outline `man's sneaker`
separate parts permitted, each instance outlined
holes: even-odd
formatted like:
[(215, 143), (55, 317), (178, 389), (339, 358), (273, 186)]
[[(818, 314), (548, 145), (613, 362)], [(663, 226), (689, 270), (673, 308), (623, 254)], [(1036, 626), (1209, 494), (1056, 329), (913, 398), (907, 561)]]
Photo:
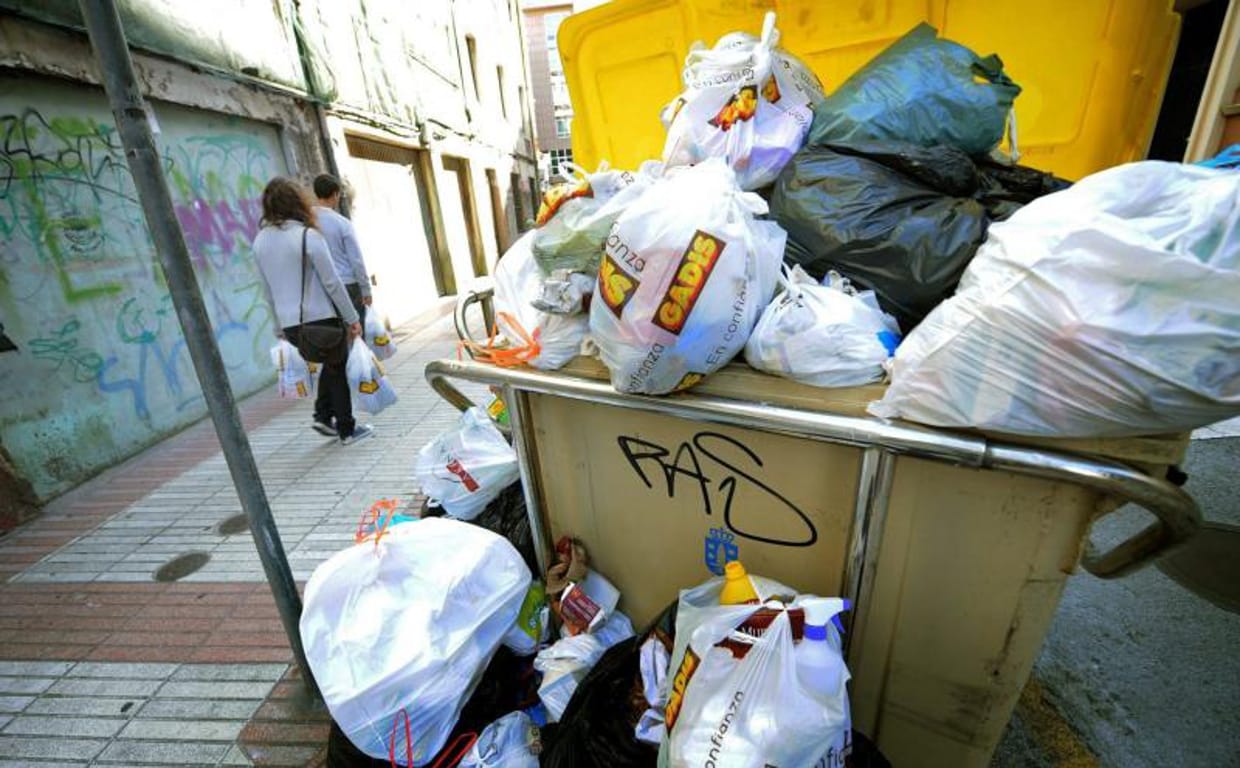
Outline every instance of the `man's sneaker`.
[(336, 430), (332, 425), (316, 420), (312, 424), (312, 429), (323, 436), (334, 437), (338, 434)]
[(341, 443), (346, 446), (353, 444), (372, 435), (375, 429), (369, 425), (357, 424), (351, 436), (341, 438)]

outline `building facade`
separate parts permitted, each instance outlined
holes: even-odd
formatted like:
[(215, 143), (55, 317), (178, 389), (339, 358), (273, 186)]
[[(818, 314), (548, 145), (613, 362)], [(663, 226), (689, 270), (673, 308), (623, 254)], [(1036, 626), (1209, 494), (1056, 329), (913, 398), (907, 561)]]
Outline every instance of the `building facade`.
[[(268, 355), (275, 329), (249, 246), (258, 228), (262, 187), (276, 174), (308, 180), (321, 171), (343, 176), (379, 310), (395, 324), (415, 317), (491, 270), (499, 256), (532, 218), (538, 191), (528, 71), (523, 53), (523, 28), (516, 0), (277, 0), (269, 3), (118, 0), (176, 205), (234, 390), (241, 396), (271, 384), (274, 374)], [(43, 502), (203, 416), (205, 408), (133, 186), (76, 2), (69, 0), (0, 0), (0, 472), (0, 508)]]
[(571, 127), (573, 111), (562, 63), (559, 54), (557, 35), (560, 23), (574, 11), (573, 3), (562, 0), (527, 0), (522, 5), (531, 78), (534, 114), (534, 128), (544, 182), (563, 173), (563, 164), (572, 161)]

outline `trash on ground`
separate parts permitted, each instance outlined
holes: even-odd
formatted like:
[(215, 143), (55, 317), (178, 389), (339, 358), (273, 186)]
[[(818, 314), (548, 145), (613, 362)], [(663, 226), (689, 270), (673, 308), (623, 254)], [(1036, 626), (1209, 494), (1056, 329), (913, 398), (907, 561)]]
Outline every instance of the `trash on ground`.
[(468, 521), (480, 515), (503, 490), (518, 480), (519, 474), (516, 453), (483, 409), (475, 407), (462, 412), (456, 427), (442, 433), (420, 450), (415, 465), (415, 477), (423, 493), (454, 517)]
[[(530, 582), (530, 572), (510, 542), (479, 527), (447, 519), (430, 519), (396, 527), (374, 543), (364, 542), (339, 552), (317, 568), (307, 583), (300, 629), (306, 656), (333, 719), (354, 744), (372, 758), (389, 756), (389, 736), (398, 756), (410, 751), (420, 766), (444, 746), (465, 705), (507, 630), (516, 619)], [(413, 742), (407, 746), (402, 721), (407, 715)]]
[(526, 713), (518, 711), (507, 714), (484, 729), (469, 752), (459, 763), (460, 768), (539, 768), (538, 754), (541, 750), (538, 728)]
[[(673, 680), (666, 709), (667, 752), (671, 768), (707, 765), (839, 765), (849, 749), (851, 734), (845, 667), (838, 635), (830, 625), (831, 617), (845, 606), (845, 602), (804, 596), (735, 605), (720, 604), (725, 595), (723, 580), (715, 579), (696, 589), (682, 592), (676, 643), (684, 648), (669, 672)], [(686, 643), (681, 636), (687, 604), (693, 606), (693, 628)], [(751, 576), (754, 589), (761, 594), (774, 585)], [(814, 627), (808, 623), (810, 616), (826, 625)]]

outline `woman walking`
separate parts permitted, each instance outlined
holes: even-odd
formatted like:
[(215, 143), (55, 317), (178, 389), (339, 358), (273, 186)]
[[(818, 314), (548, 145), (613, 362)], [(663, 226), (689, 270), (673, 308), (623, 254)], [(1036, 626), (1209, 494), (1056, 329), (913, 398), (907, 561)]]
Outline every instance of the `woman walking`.
[(349, 342), (361, 333), (358, 316), (343, 284), (335, 271), (327, 243), (316, 229), (312, 209), (300, 186), (290, 178), (278, 177), (271, 180), (263, 191), (261, 228), (253, 244), (253, 251), (283, 334), (295, 347), (303, 348), (305, 329), (310, 327), (339, 328), (342, 318), (348, 329), (327, 359), (334, 361), (323, 363), (314, 410), (313, 429), (326, 436), (338, 436), (343, 445), (349, 445), (371, 435), (372, 426), (355, 424), (345, 364)]

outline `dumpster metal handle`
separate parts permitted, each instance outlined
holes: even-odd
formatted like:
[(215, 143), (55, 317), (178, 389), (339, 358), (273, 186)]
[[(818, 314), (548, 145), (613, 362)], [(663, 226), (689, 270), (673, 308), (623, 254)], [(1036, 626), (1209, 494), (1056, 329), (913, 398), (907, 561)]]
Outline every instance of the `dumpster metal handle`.
[[(983, 438), (871, 418), (812, 412), (691, 393), (660, 397), (617, 393), (609, 384), (560, 373), (521, 368), (506, 369), (470, 361), (439, 360), (427, 364), (425, 375), (432, 388), (454, 406), (463, 409), (473, 404), (447, 378), (507, 386), (513, 390), (578, 399), (619, 407), (662, 413), (694, 421), (718, 423), (962, 465), (1068, 482), (1141, 506), (1158, 518), (1156, 523), (1102, 554), (1087, 552), (1081, 563), (1084, 569), (1099, 578), (1115, 578), (1138, 570), (1188, 540), (1201, 524), (1200, 512), (1193, 498), (1178, 487), (1117, 462), (995, 442)], [(882, 508), (887, 495), (859, 487), (858, 492), (868, 494), (868, 500), (858, 499), (857, 523), (880, 512), (874, 525), (853, 524), (854, 538), (849, 550), (854, 562), (874, 561), (872, 557), (857, 558), (858, 548), (878, 547), (881, 537)], [(851, 568), (845, 580), (864, 591), (861, 575)]]
[[(488, 281), (471, 288), (458, 297), (454, 310), (453, 317), (455, 329), (459, 340), (468, 342), (481, 343), (473, 337), (469, 330), (467, 313), (469, 308), (475, 304), (480, 304), (484, 321), (484, 332), (489, 333), (495, 324), (493, 304), (494, 287)], [(466, 344), (466, 349), (473, 358), (473, 350)]]

